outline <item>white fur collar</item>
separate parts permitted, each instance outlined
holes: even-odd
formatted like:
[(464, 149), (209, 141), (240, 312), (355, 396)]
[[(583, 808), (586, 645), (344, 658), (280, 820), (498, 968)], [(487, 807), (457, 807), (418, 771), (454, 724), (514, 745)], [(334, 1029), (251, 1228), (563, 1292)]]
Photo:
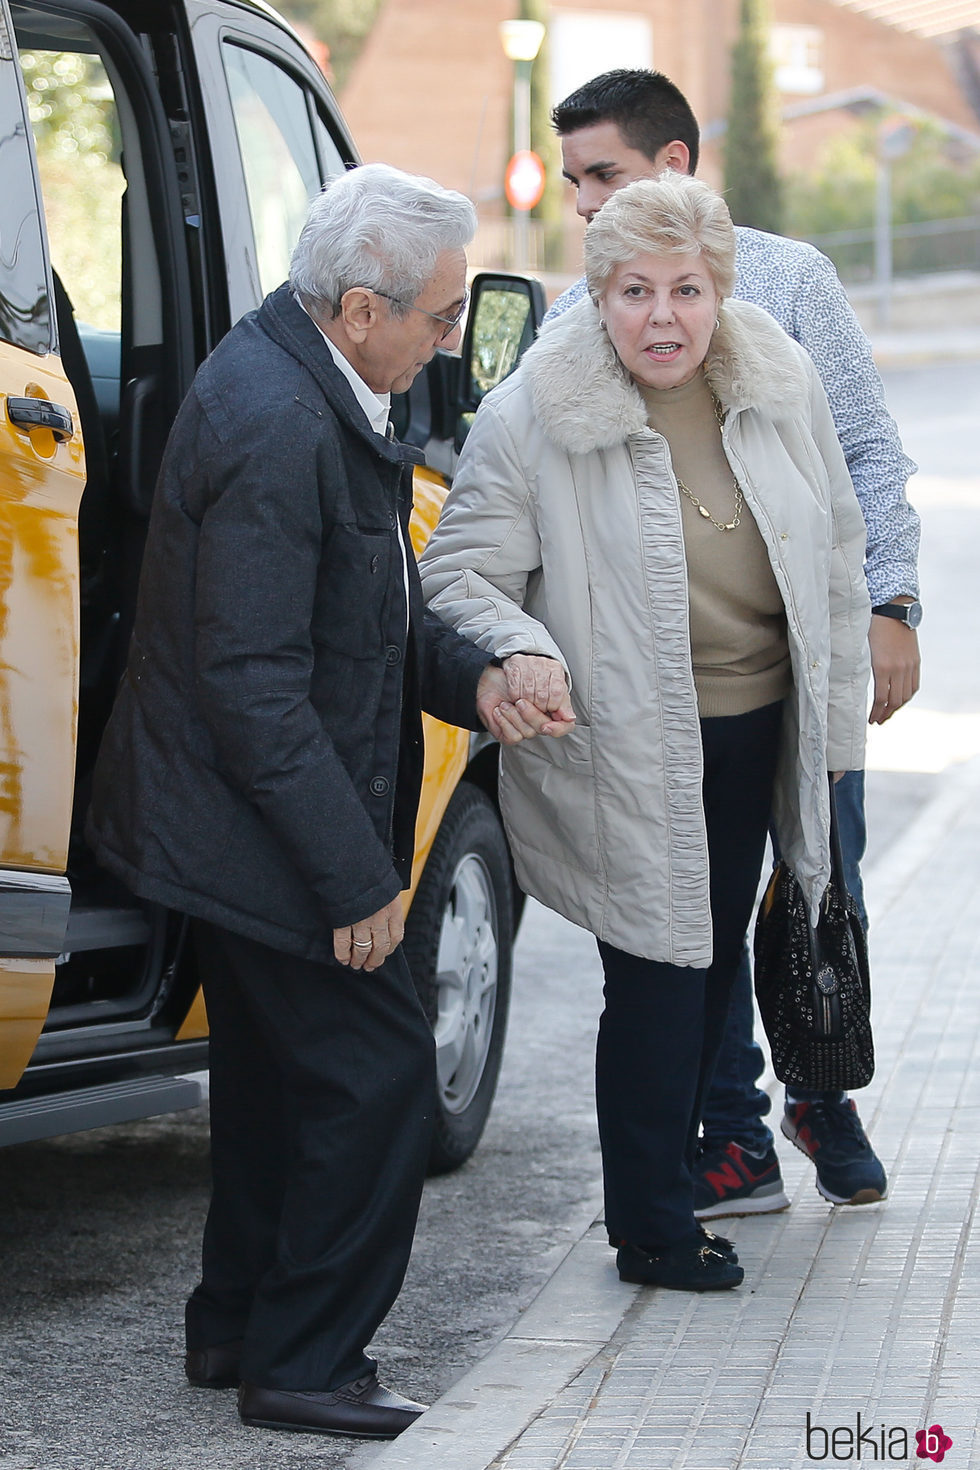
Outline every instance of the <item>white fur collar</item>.
[[(622, 366), (605, 331), (600, 326), (597, 306), (586, 296), (549, 325), (524, 356), (521, 369), (529, 385), (535, 414), (546, 436), (567, 453), (587, 453), (612, 447), (646, 427), (647, 415), (642, 397)], [(743, 301), (728, 301), (722, 304), (705, 369), (709, 382), (725, 411), (755, 408), (779, 420), (795, 414), (804, 403), (810, 386), (797, 347), (765, 310)]]

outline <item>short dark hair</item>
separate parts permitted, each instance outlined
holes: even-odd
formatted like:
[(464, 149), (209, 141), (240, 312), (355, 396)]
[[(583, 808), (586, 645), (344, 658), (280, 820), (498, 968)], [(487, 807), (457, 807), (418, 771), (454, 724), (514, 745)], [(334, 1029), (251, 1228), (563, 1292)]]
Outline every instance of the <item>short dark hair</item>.
[(646, 69), (618, 69), (601, 74), (578, 88), (552, 109), (552, 122), (558, 134), (564, 136), (586, 127), (605, 122), (614, 122), (629, 147), (641, 152), (653, 163), (661, 149), (677, 139), (686, 145), (690, 156), (689, 171), (693, 174), (697, 168), (700, 141), (699, 126), (689, 103), (677, 86), (662, 73)]

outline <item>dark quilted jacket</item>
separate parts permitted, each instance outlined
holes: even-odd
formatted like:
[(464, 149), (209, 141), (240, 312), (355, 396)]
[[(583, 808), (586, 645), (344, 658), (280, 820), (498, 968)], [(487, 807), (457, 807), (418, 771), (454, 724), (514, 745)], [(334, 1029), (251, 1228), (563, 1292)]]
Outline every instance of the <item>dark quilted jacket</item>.
[(311, 321), (283, 286), (232, 330), (199, 371), (170, 436), (154, 500), (129, 663), (99, 752), (88, 837), (100, 861), (142, 896), (232, 929), (283, 951), (331, 960), (332, 930), (377, 912), (409, 881), (422, 764), (420, 704), (439, 718), (476, 729), (475, 690), (488, 657), (424, 611), (409, 547), (410, 631), (406, 631), (404, 576), (396, 516), (408, 547), (412, 452), (374, 434)]

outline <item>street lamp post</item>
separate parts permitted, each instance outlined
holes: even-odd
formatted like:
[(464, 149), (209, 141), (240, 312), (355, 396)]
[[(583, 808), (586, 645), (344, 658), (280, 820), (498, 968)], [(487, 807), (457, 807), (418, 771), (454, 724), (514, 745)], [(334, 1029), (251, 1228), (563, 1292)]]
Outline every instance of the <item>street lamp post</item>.
[(892, 164), (907, 153), (914, 139), (914, 127), (907, 118), (900, 116), (886, 119), (878, 128), (876, 159), (876, 199), (874, 241), (874, 267), (878, 326), (884, 328), (889, 325), (893, 280), (892, 234)]
[[(514, 155), (530, 151), (531, 143), (530, 110), (530, 87), (532, 66), (544, 38), (545, 26), (538, 21), (513, 19), (502, 22), (499, 27), (501, 40), (505, 54), (514, 64), (513, 101), (513, 116), (514, 120), (513, 141)], [(514, 205), (514, 264), (516, 269), (526, 269), (529, 250), (529, 209)]]

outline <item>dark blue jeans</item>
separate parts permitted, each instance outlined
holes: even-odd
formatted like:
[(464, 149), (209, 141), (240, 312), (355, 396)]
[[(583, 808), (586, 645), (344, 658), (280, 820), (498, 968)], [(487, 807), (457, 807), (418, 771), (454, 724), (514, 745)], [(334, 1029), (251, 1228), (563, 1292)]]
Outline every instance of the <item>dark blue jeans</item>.
[(603, 1166), (606, 1223), (609, 1235), (652, 1250), (670, 1245), (694, 1233), (692, 1165), (706, 1091), (726, 1023), (730, 993), (763, 862), (782, 712), (779, 703), (743, 715), (701, 720), (704, 767), (702, 787), (710, 873), (713, 962), (704, 970), (638, 957), (598, 941), (606, 982), (596, 1050), (596, 1102)]
[[(771, 1108), (770, 1097), (756, 1085), (765, 1065), (762, 1051), (754, 1039), (753, 990), (748, 948), (746, 944), (732, 990), (726, 1030), (716, 1063), (702, 1121), (704, 1148), (724, 1147), (730, 1140), (758, 1154), (771, 1147), (774, 1135), (763, 1120)], [(850, 771), (836, 785), (837, 814), (846, 883), (859, 908), (864, 926), (868, 927), (860, 868), (866, 844), (864, 771)], [(803, 1099), (819, 1100), (824, 1094), (795, 1090), (793, 1095)]]

